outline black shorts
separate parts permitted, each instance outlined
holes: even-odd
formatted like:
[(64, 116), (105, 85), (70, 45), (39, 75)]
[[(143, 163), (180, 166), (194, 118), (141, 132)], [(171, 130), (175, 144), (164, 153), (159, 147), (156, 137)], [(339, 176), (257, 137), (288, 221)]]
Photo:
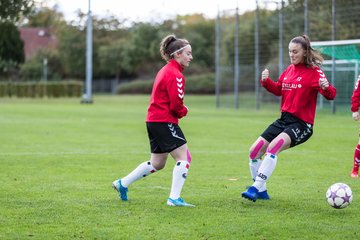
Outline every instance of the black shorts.
[(306, 142), (313, 134), (313, 125), (305, 122), (296, 117), (291, 114), (286, 112), (282, 112), (281, 117), (274, 122), (270, 125), (268, 127), (261, 135), (264, 138), (269, 142), (276, 138), (280, 133), (284, 132), (289, 135), (291, 139), (291, 143), (290, 147)]
[(151, 153), (168, 153), (181, 146), (187, 143), (187, 142), (183, 133), (179, 126), (176, 124), (171, 123), (155, 122), (146, 123), (148, 135), (150, 143)]

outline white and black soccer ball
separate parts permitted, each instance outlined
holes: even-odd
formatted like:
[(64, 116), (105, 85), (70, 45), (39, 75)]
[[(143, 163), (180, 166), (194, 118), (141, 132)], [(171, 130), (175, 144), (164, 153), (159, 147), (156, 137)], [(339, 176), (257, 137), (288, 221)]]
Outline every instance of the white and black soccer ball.
[(351, 189), (347, 184), (341, 183), (335, 183), (329, 187), (326, 193), (326, 199), (330, 206), (334, 208), (339, 209), (345, 208), (352, 202), (353, 198), (352, 190)]

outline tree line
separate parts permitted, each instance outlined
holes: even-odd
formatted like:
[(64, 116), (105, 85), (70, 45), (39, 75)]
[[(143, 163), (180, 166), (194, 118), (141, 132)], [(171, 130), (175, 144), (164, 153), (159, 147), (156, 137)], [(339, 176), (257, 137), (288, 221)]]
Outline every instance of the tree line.
[[(33, 0), (6, 0), (1, 2), (0, 13), (0, 80), (14, 80), (19, 81), (40, 80), (43, 74), (42, 65), (44, 57), (48, 60), (48, 80), (75, 79), (85, 79), (86, 27), (87, 14), (79, 11), (76, 18), (69, 22), (65, 21), (63, 15), (56, 7), (42, 6), (37, 6)], [(192, 75), (213, 73), (215, 69), (215, 36), (216, 18), (207, 18), (201, 14), (179, 15), (172, 19), (165, 20), (160, 23), (148, 22), (134, 22), (129, 25), (129, 21), (115, 16), (109, 16), (103, 17), (93, 16), (93, 77), (104, 79), (151, 79), (153, 75), (163, 64), (159, 54), (159, 43), (164, 36), (171, 33), (183, 38), (187, 38), (192, 44), (194, 61), (186, 74)], [(278, 21), (279, 9), (272, 9), (260, 8), (259, 12), (261, 65), (273, 61), (278, 43)], [(332, 1), (324, 0), (309, 0), (309, 34), (312, 41), (331, 40)], [(59, 41), (56, 49), (43, 49), (30, 59), (25, 62), (23, 47), (19, 34), (19, 27), (48, 27)], [(351, 39), (360, 38), (360, 7), (356, 0), (336, 1), (337, 12), (336, 19), (337, 39)], [(250, 65), (254, 63), (255, 10), (243, 13), (239, 17), (239, 53), (240, 64)], [(284, 26), (283, 33), (286, 53), (287, 43), (292, 37), (302, 34), (304, 30), (304, 0), (288, 0), (282, 10), (284, 18)], [(228, 62), (232, 62), (234, 57), (234, 30), (235, 14), (221, 14), (222, 29), (229, 28), (228, 32), (223, 30), (221, 38), (224, 44), (225, 53), (223, 57)]]

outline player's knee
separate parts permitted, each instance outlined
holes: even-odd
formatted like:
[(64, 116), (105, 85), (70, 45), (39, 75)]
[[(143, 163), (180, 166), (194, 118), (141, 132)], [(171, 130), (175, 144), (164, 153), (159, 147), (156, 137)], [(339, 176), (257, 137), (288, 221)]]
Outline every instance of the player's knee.
[(164, 168), (165, 166), (165, 162), (150, 162), (149, 160), (148, 164), (151, 164), (156, 170), (157, 171), (158, 171)]

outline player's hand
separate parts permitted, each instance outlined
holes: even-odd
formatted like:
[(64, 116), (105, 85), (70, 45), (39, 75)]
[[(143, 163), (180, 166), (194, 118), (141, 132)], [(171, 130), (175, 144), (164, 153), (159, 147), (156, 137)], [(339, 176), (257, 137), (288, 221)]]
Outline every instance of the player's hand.
[(262, 81), (266, 81), (266, 80), (269, 76), (269, 70), (268, 69), (264, 69), (262, 73), (261, 79)]
[(324, 77), (325, 78), (320, 78), (319, 80), (319, 84), (322, 89), (323, 90), (324, 90), (328, 89), (329, 85), (329, 84), (328, 80)]
[(356, 121), (358, 121), (360, 118), (358, 110), (357, 112), (353, 112), (352, 115), (353, 119)]

